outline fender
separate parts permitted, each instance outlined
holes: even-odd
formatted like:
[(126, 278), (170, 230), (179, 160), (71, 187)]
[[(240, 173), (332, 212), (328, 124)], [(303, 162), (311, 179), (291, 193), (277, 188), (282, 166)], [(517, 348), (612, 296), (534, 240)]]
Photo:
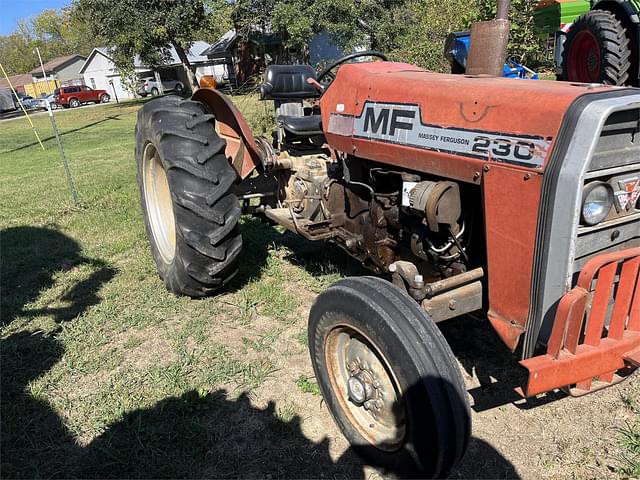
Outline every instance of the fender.
[(262, 165), (262, 156), (253, 136), (251, 129), (241, 113), (233, 104), (228, 97), (216, 90), (208, 88), (200, 88), (191, 96), (192, 100), (204, 103), (215, 116), (215, 128), (220, 137), (226, 141), (225, 154), (241, 179), (247, 178), (257, 167)]
[(636, 0), (635, 1), (625, 0), (603, 0), (596, 3), (593, 7), (593, 9), (606, 10), (616, 14), (618, 9), (622, 10), (627, 16), (630, 22), (634, 24), (640, 24), (640, 1)]

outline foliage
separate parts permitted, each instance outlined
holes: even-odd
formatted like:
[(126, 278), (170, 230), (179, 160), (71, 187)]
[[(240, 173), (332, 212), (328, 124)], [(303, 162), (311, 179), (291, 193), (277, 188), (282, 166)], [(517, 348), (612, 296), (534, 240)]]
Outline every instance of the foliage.
[(185, 52), (206, 18), (206, 11), (202, 0), (76, 0), (75, 6), (78, 12), (96, 34), (106, 39), (109, 46), (113, 47), (112, 57), (119, 68), (124, 71), (131, 69), (131, 61), (137, 54), (143, 63), (152, 66), (160, 65), (169, 55), (169, 45), (173, 46), (181, 60), (186, 73), (193, 83), (195, 79)]
[(409, 62), (434, 71), (448, 72), (451, 67), (443, 55), (444, 41), (450, 32), (466, 29), (469, 25), (479, 14), (478, 10), (473, 3), (466, 0), (444, 0), (437, 2), (429, 0), (412, 0), (403, 18), (398, 18), (397, 22), (406, 25), (403, 32), (397, 39), (394, 45), (389, 45), (385, 51), (395, 60)]
[(40, 14), (32, 19), (20, 21), (12, 34), (0, 37), (0, 60), (9, 75), (26, 73), (39, 65), (38, 56), (32, 53), (35, 47), (39, 47), (43, 62), (45, 62), (59, 56), (74, 54), (88, 55), (99, 39), (92, 34), (86, 24), (73, 14), (73, 10), (68, 8), (57, 10), (45, 10)]
[[(529, 0), (512, 0), (510, 11), (511, 28), (510, 32), (509, 53), (510, 57), (530, 68), (537, 69), (552, 67), (554, 61), (547, 55), (546, 40), (535, 32), (533, 14), (537, 3)], [(483, 20), (495, 18), (496, 10), (496, 0), (476, 0), (479, 12), (479, 19)]]
[(221, 36), (233, 27), (231, 13), (233, 9), (233, 5), (226, 0), (204, 0), (205, 18), (194, 38), (199, 40), (201, 39), (213, 43), (218, 40)]

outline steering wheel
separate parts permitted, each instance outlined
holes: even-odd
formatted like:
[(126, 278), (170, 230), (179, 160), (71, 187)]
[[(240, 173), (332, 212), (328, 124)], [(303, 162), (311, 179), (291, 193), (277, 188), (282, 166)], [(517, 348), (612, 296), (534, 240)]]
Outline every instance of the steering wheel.
[[(363, 57), (376, 57), (381, 59), (384, 61), (388, 60), (385, 54), (381, 52), (377, 51), (363, 51), (350, 54), (343, 57), (333, 63), (320, 72), (317, 77), (317, 81), (325, 86), (325, 88), (328, 87), (335, 78), (335, 76), (332, 72), (332, 70), (341, 65), (347, 62), (356, 58)], [(329, 78), (329, 82), (322, 82), (325, 77)]]

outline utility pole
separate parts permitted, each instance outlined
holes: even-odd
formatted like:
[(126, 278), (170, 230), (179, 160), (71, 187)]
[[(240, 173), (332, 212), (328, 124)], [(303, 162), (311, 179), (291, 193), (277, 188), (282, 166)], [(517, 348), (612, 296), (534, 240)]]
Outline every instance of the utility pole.
[[(49, 85), (48, 80), (45, 69), (44, 68), (40, 52), (38, 47), (35, 47), (35, 52), (37, 53), (41, 67), (43, 74), (46, 89), (47, 93), (49, 93), (49, 89), (48, 90)], [(50, 93), (54, 93), (52, 92), (50, 92)]]

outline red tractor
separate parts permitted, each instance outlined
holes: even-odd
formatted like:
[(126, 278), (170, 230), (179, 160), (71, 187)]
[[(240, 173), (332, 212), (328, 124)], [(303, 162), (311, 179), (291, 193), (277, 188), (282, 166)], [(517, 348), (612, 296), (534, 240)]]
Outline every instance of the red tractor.
[[(619, 382), (640, 364), (640, 89), (433, 73), (409, 64), (388, 62), (382, 53), (365, 52), (345, 57), (319, 74), (305, 65), (271, 65), (266, 72), (261, 98), (275, 103), (277, 126), (273, 139), (255, 138), (238, 109), (219, 91), (202, 88), (188, 100), (169, 96), (149, 102), (138, 113), (136, 154), (142, 207), (153, 256), (169, 291), (197, 298), (215, 293), (232, 279), (243, 256), (239, 217), (244, 213), (260, 216), (312, 241), (335, 242), (378, 275), (341, 280), (319, 295), (311, 310), (308, 327), (309, 347), (314, 370), (328, 408), (347, 439), (372, 463), (399, 471), (420, 471), (423, 476), (445, 477), (464, 455), (472, 426), (464, 383), (451, 350), (436, 324), (481, 311), (510, 350), (517, 351), (529, 376), (520, 393), (530, 397), (559, 388), (577, 396)], [(348, 64), (356, 56), (379, 60)]]

